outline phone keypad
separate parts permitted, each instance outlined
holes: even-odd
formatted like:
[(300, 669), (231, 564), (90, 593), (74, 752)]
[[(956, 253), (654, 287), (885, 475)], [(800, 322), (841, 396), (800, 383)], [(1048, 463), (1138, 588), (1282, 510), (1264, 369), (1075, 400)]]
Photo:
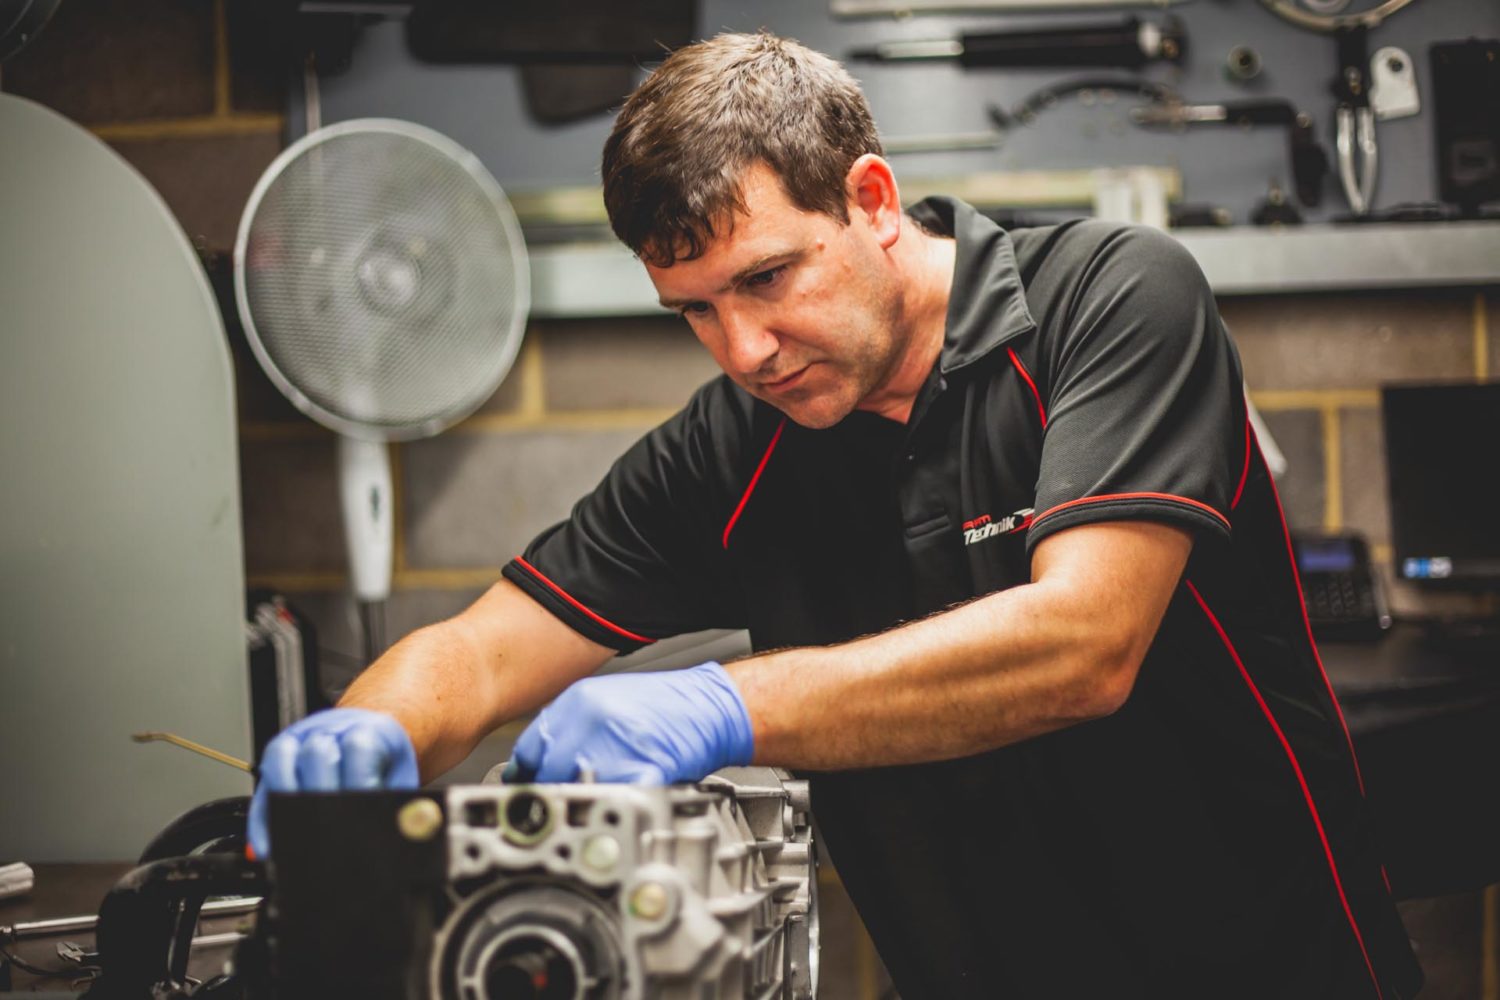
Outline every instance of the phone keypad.
[(1309, 615), (1314, 619), (1334, 621), (1373, 619), (1377, 613), (1373, 592), (1361, 575), (1347, 572), (1321, 572), (1304, 579), (1304, 587)]

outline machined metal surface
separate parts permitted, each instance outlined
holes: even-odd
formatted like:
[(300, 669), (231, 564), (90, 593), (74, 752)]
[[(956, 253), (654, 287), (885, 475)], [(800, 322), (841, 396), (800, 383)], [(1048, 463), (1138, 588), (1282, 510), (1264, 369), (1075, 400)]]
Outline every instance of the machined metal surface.
[(447, 791), (449, 884), (454, 904), (431, 951), (430, 995), (495, 1000), (503, 996), (567, 997), (582, 1000), (696, 1000), (701, 997), (806, 998), (816, 996), (818, 943), (815, 862), (806, 783), (766, 768), (730, 768), (695, 786), (656, 788), (603, 784), (454, 786)]

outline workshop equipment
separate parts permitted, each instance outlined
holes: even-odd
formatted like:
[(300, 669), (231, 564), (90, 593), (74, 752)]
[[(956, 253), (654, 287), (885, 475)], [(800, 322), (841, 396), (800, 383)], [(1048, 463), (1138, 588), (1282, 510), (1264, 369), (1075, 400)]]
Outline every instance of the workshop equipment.
[(1332, 86), (1336, 99), (1337, 149), (1340, 179), (1351, 210), (1356, 216), (1367, 214), (1372, 204), (1378, 164), (1374, 112), (1369, 99), (1370, 80), (1368, 72), (1367, 28), (1357, 26), (1340, 30), (1336, 35), (1339, 57), (1339, 71)]
[(1305, 205), (1316, 206), (1321, 202), (1323, 181), (1329, 169), (1327, 154), (1316, 140), (1311, 116), (1297, 111), (1288, 101), (1272, 99), (1214, 104), (1159, 103), (1131, 109), (1131, 118), (1136, 124), (1144, 126), (1165, 126), (1177, 128), (1207, 125), (1247, 127), (1272, 126), (1287, 128), (1291, 169), (1299, 200)]
[[(209, 803), (173, 822), (107, 894), (97, 920), (97, 953), (80, 955), (98, 976), (88, 995), (96, 1000), (181, 1000), (189, 996), (262, 1000), (464, 998), (469, 1000), (698, 998), (812, 1000), (819, 982), (817, 874), (808, 785), (772, 768), (725, 768), (696, 783), (657, 787), (580, 783), (537, 785), (470, 784), (435, 790), (392, 790), (272, 796), (270, 821), (276, 849), (274, 864), (250, 861), (243, 855), (246, 798)], [(187, 976), (189, 952), (219, 935), (195, 935), (200, 918), (245, 912), (255, 908), (254, 928), (239, 942), (227, 973), (197, 986)], [(71, 918), (46, 930), (87, 930), (88, 918)]]
[(1500, 40), (1471, 40), (1433, 44), (1430, 51), (1436, 121), (1437, 170), (1442, 200), (1459, 205), (1464, 215), (1477, 215), (1480, 204), (1500, 199)]
[(165, 742), (201, 755), (246, 772), (253, 772), (249, 762), (229, 755), (171, 733), (149, 731), (132, 734), (132, 740), (140, 743), (156, 741)]
[[(901, 19), (921, 14), (954, 13), (1014, 13), (1022, 11), (1099, 9), (1142, 6), (1140, 0), (830, 0), (830, 12), (837, 17), (856, 18), (884, 16)], [(1152, 0), (1153, 7), (1166, 7), (1191, 1), (1187, 0)]]
[(379, 1000), (409, 997), (409, 983), (422, 982), (427, 996), (496, 1000), (555, 997), (619, 1000), (702, 997), (798, 1000), (815, 996), (818, 977), (817, 883), (807, 784), (768, 768), (727, 768), (694, 785), (651, 787), (609, 784), (459, 785), (440, 790), (272, 797), (270, 817), (275, 856), (266, 916), (251, 943), (276, 956), (270, 994), (280, 1000), (348, 996)]
[(303, 413), (339, 434), (340, 485), (352, 586), (363, 617), (367, 660), (384, 649), (382, 605), (389, 592), (392, 560), (393, 502), (387, 443), (434, 435), (477, 409), (497, 389), (519, 351), (530, 296), (528, 260), (518, 224), (504, 192), (474, 155), (438, 133), (412, 123), (382, 119), (347, 121), (311, 132), (279, 155), (255, 186), (243, 215), (235, 248), (235, 296), (249, 345), (272, 381)]
[(1109, 67), (1139, 69), (1152, 62), (1162, 61), (1181, 64), (1185, 55), (1186, 37), (1181, 21), (1169, 16), (1159, 23), (1134, 17), (1112, 23), (994, 32), (969, 32), (947, 40), (906, 40), (887, 42), (850, 52), (851, 58), (862, 61), (893, 62), (916, 60), (956, 60), (966, 68), (999, 67)]
[(1421, 112), (1421, 104), (1417, 86), (1414, 65), (1409, 55), (1399, 47), (1385, 46), (1375, 52), (1371, 62), (1370, 102), (1377, 119), (1381, 121), (1414, 116)]
[(491, 0), (427, 0), (413, 5), (406, 21), (407, 45), (414, 56), (427, 62), (517, 65), (528, 110), (536, 121), (549, 125), (572, 122), (618, 107), (635, 87), (642, 65), (660, 61), (671, 51), (698, 37), (697, 4), (694, 0), (640, 0), (626, 5), (614, 0), (555, 0), (546, 4), (495, 3)]
[[(1371, 103), (1372, 76), (1367, 43), (1368, 31), (1382, 24), (1390, 16), (1408, 5), (1412, 0), (1389, 0), (1370, 10), (1349, 14), (1314, 13), (1294, 6), (1289, 0), (1261, 0), (1264, 7), (1283, 19), (1305, 29), (1334, 35), (1337, 44), (1338, 71), (1331, 88), (1335, 97), (1336, 144), (1340, 179), (1350, 209), (1355, 216), (1366, 216), (1372, 208), (1378, 168), (1378, 152), (1375, 126), (1376, 110)], [(1404, 77), (1414, 97), (1415, 76)], [(1334, 10), (1336, 5), (1326, 4), (1323, 9)], [(1403, 70), (1410, 72), (1408, 59)], [(1407, 98), (1397, 103), (1410, 103)]]

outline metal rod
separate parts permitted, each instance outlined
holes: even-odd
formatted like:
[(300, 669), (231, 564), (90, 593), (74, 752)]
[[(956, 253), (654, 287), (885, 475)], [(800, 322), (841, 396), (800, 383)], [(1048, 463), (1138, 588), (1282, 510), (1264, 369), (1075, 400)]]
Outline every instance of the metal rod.
[(137, 742), (162, 741), (199, 754), (243, 771), (254, 773), (250, 763), (168, 732), (152, 732), (132, 733), (132, 739)]
[[(0, 943), (73, 932), (93, 930), (97, 924), (97, 915), (66, 917), (19, 923), (12, 925), (0, 925)], [(199, 919), (228, 916), (250, 912), (260, 905), (261, 897), (237, 897), (205, 902), (200, 909)]]

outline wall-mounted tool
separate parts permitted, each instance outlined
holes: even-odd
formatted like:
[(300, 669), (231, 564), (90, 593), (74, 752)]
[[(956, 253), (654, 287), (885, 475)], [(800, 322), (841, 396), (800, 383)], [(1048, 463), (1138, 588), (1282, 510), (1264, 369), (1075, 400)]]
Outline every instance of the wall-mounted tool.
[(1457, 204), (1466, 215), (1476, 215), (1481, 204), (1500, 199), (1500, 40), (1471, 39), (1460, 42), (1436, 43), (1430, 48), (1436, 127), (1437, 160), (1440, 194), (1444, 201)]
[(1178, 102), (1150, 105), (1133, 109), (1131, 115), (1133, 121), (1145, 127), (1164, 126), (1177, 128), (1208, 125), (1249, 127), (1254, 126), (1278, 126), (1288, 129), (1291, 167), (1298, 198), (1304, 205), (1315, 206), (1321, 202), (1323, 180), (1329, 170), (1328, 155), (1314, 137), (1312, 119), (1308, 114), (1298, 112), (1288, 101), (1276, 99), (1215, 104), (1189, 104)]
[(434, 63), (505, 64), (518, 66), (527, 106), (534, 119), (543, 124), (560, 124), (580, 120), (619, 106), (635, 86), (641, 65), (659, 62), (667, 53), (699, 36), (695, 0), (654, 0), (625, 4), (612, 0), (563, 0), (551, 3), (497, 3), (492, 0), (424, 0), (413, 5), (406, 23), (408, 47), (417, 58)]
[(1341, 12), (1349, 5), (1349, 0), (1300, 0), (1301, 5), (1317, 15), (1333, 15)]
[[(1338, 73), (1331, 86), (1337, 101), (1335, 113), (1340, 179), (1352, 212), (1357, 216), (1367, 215), (1372, 205), (1378, 165), (1375, 125), (1376, 110), (1371, 103), (1372, 76), (1367, 46), (1368, 31), (1381, 25), (1391, 15), (1410, 4), (1413, 0), (1386, 0), (1375, 8), (1351, 14), (1314, 13), (1295, 6), (1288, 0), (1261, 0), (1263, 6), (1281, 18), (1305, 29), (1334, 35), (1338, 45)], [(1332, 4), (1309, 4), (1304, 0), (1305, 6), (1330, 12), (1336, 9)], [(1410, 77), (1413, 97), (1415, 92), (1414, 77)], [(1405, 69), (1410, 70), (1410, 59), (1405, 59)]]
[[(834, 16), (847, 18), (876, 17), (906, 18), (916, 14), (963, 13), (1009, 13), (1048, 10), (1054, 11), (1069, 10), (1142, 7), (1142, 0), (830, 0), (830, 11)], [(1165, 7), (1183, 3), (1190, 0), (1151, 0), (1151, 6)]]
[(1405, 51), (1392, 45), (1376, 50), (1371, 62), (1371, 84), (1370, 99), (1376, 118), (1382, 121), (1418, 115), (1421, 107), (1413, 62)]
[(1374, 112), (1369, 100), (1370, 80), (1368, 71), (1367, 28), (1359, 26), (1340, 30), (1336, 35), (1339, 57), (1339, 71), (1331, 87), (1337, 99), (1335, 111), (1337, 127), (1336, 138), (1340, 177), (1351, 211), (1358, 216), (1367, 214), (1372, 204), (1378, 164)]
[(1289, 0), (1261, 0), (1262, 5), (1272, 13), (1289, 22), (1305, 29), (1327, 33), (1332, 33), (1345, 28), (1357, 27), (1374, 28), (1383, 23), (1386, 18), (1410, 4), (1414, 0), (1386, 0), (1374, 8), (1349, 14), (1337, 14), (1332, 4), (1321, 4), (1303, 3), (1309, 10), (1301, 9)]
[(864, 61), (955, 60), (965, 67), (1114, 67), (1137, 69), (1157, 60), (1181, 64), (1185, 54), (1186, 36), (1179, 20), (1167, 16), (1161, 24), (1134, 17), (1111, 23), (998, 32), (969, 32), (952, 39), (885, 42), (851, 52), (851, 58)]
[(998, 129), (1005, 131), (1020, 125), (1030, 125), (1041, 112), (1056, 106), (1063, 97), (1090, 92), (1099, 95), (1124, 93), (1137, 95), (1159, 103), (1181, 102), (1178, 93), (1168, 86), (1140, 77), (1129, 77), (1088, 75), (1064, 80), (1041, 88), (1031, 93), (1008, 109), (992, 104), (987, 107), (987, 114)]

